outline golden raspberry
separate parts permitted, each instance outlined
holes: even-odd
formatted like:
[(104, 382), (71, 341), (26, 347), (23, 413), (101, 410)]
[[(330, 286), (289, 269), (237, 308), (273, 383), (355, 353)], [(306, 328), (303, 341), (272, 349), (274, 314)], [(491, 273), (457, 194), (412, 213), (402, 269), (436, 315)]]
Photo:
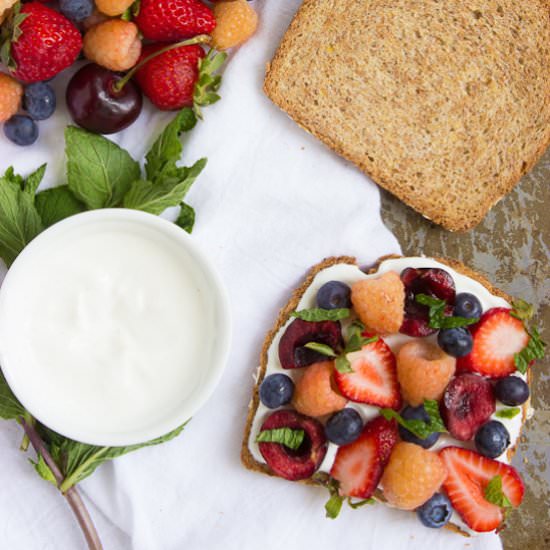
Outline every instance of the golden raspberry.
[(109, 16), (115, 16), (123, 14), (129, 7), (133, 4), (134, 0), (95, 0), (95, 4), (98, 10), (102, 13)]
[(352, 287), (351, 298), (353, 306), (359, 318), (365, 325), (367, 329), (377, 334), (392, 334), (398, 332), (403, 322), (405, 297), (404, 286), (399, 276), (394, 272), (387, 272), (379, 277), (357, 282)]
[(456, 359), (448, 355), (436, 345), (422, 340), (414, 340), (402, 346), (397, 354), (397, 373), (402, 395), (405, 401), (414, 406), (420, 406), (425, 399), (440, 400), (450, 380), (454, 375), (456, 367)]
[(0, 122), (4, 122), (16, 114), (20, 106), (23, 93), (23, 86), (16, 80), (12, 77), (4, 73), (0, 73)]
[(141, 53), (141, 42), (138, 36), (138, 28), (134, 23), (117, 19), (113, 19), (98, 24), (89, 29), (84, 36), (83, 49), (86, 58), (108, 69), (115, 71), (124, 71), (133, 67), (137, 62)]
[(424, 503), (438, 490), (448, 474), (441, 458), (437, 454), (412, 443), (398, 442), (393, 449), (381, 480), (384, 496), (392, 506), (405, 510), (413, 510)]
[(258, 22), (258, 17), (254, 9), (248, 4), (246, 0), (234, 0), (216, 3), (213, 8), (213, 12), (216, 20), (216, 28), (211, 32), (212, 40), (212, 46), (219, 50), (223, 50), (237, 46), (245, 42), (253, 35), (256, 30)]

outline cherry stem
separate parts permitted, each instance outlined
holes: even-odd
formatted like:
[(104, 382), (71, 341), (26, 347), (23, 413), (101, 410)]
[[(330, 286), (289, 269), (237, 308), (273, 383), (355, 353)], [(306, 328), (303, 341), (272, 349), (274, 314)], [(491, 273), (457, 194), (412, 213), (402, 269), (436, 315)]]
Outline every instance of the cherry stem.
[[(81, 497), (74, 485), (63, 494), (75, 515), (90, 550), (102, 550), (103, 546), (91, 517)], [(64, 480), (64, 476), (48, 450), (44, 442), (38, 433), (33, 423), (29, 423), (22, 415), (19, 420), (30, 442), (37, 454), (42, 457), (54, 476), (58, 487), (60, 487)]]
[(143, 59), (135, 66), (123, 77), (112, 85), (115, 92), (120, 92), (122, 89), (138, 70), (151, 60), (156, 57), (171, 50), (184, 46), (188, 46), (198, 44), (204, 44), (210, 42), (211, 38), (209, 35), (204, 34), (202, 35), (198, 35), (192, 38), (177, 43), (171, 44), (151, 54)]

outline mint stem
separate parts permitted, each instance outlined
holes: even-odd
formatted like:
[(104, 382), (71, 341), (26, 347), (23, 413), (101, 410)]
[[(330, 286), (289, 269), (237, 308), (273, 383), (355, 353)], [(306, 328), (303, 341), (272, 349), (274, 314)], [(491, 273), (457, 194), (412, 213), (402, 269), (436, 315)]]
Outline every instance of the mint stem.
[[(88, 545), (89, 550), (102, 550), (103, 546), (91, 517), (82, 499), (75, 486), (72, 486), (63, 494), (72, 510), (83, 533)], [(28, 420), (21, 415), (20, 422), (30, 442), (37, 454), (41, 455), (45, 462), (52, 472), (55, 478), (58, 488), (63, 484), (64, 477), (61, 471), (49, 452), (44, 442), (36, 430), (35, 425), (26, 421)]]
[[(25, 453), (28, 449), (30, 441), (29, 438), (25, 432), (22, 440), (20, 446), (20, 450)], [(34, 419), (26, 410), (23, 416), (25, 420), (25, 421), (31, 425), (34, 425)]]

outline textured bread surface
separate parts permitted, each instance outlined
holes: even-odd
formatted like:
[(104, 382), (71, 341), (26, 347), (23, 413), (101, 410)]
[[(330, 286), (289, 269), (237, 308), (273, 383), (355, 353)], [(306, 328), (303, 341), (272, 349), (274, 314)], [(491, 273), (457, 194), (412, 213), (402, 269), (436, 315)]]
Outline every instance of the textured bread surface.
[[(301, 285), (295, 289), (286, 305), (281, 309), (273, 327), (268, 333), (263, 343), (260, 359), (260, 366), (249, 407), (241, 449), (241, 461), (246, 468), (258, 472), (277, 477), (266, 464), (257, 461), (252, 454), (248, 446), (253, 422), (260, 402), (259, 395), (259, 388), (266, 374), (268, 358), (268, 351), (276, 335), (288, 320), (292, 312), (296, 310), (303, 295), (319, 272), (334, 265), (341, 264), (357, 265), (356, 258), (347, 256), (328, 257), (310, 269)], [(513, 298), (491, 284), (485, 277), (456, 260), (444, 258), (434, 258), (435, 260), (480, 283), (492, 294), (500, 297), (511, 303)], [(385, 260), (401, 257), (397, 255), (390, 255), (379, 258), (368, 274), (376, 273), (381, 263)], [(450, 523), (445, 527), (465, 536), (470, 536), (457, 525)], [(526, 420), (529, 407), (529, 400), (522, 407), (522, 426)], [(519, 435), (515, 446), (507, 451), (508, 460), (511, 460), (521, 437)], [(311, 478), (299, 481), (309, 485), (320, 485), (317, 481)], [(381, 490), (377, 490), (374, 496), (380, 500), (384, 500)]]
[(550, 0), (338, 0), (306, 0), (295, 17), (267, 71), (264, 88), (267, 95), (295, 121), (341, 155), (358, 165), (373, 180), (428, 218), (452, 231), (467, 230), (480, 222), (490, 208), (528, 172), (550, 144)]

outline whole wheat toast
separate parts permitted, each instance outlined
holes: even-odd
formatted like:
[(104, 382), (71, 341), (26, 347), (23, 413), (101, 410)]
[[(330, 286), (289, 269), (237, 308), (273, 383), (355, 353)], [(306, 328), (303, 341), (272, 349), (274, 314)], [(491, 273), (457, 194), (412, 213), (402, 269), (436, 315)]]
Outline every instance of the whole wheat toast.
[(546, 0), (444, 0), (304, 0), (267, 71), (264, 88), (267, 95), (297, 123), (368, 174), (374, 181), (428, 218), (452, 231), (468, 230), (480, 222), (491, 207), (514, 187), (523, 175), (531, 169), (550, 143), (550, 2)]
[[(248, 469), (272, 476), (276, 476), (267, 465), (256, 460), (249, 449), (249, 443), (253, 422), (260, 402), (259, 393), (260, 386), (265, 376), (268, 362), (268, 351), (276, 335), (289, 319), (292, 312), (296, 310), (302, 297), (319, 272), (334, 265), (343, 264), (358, 265), (355, 258), (347, 256), (327, 258), (310, 269), (301, 285), (294, 290), (289, 300), (280, 311), (274, 326), (267, 334), (262, 347), (260, 359), (260, 366), (255, 383), (247, 417), (241, 449), (241, 460), (244, 466)], [(513, 298), (493, 285), (482, 275), (456, 260), (445, 258), (433, 258), (437, 261), (476, 281), (482, 285), (492, 294), (500, 297), (511, 303)], [(385, 260), (400, 257), (396, 255), (389, 255), (379, 258), (375, 264), (367, 273), (376, 273), (380, 264)], [(316, 479), (310, 478), (299, 481), (300, 483), (319, 486), (319, 479), (327, 476), (317, 474)], [(450, 523), (445, 527), (464, 536), (470, 535), (456, 524)], [(522, 427), (526, 420), (530, 405), (529, 400), (522, 405)], [(514, 446), (508, 449), (507, 456), (510, 461), (514, 455), (522, 433), (520, 433)], [(381, 491), (377, 490), (374, 496), (377, 500), (385, 501)], [(530, 371), (528, 371), (528, 381), (530, 381)]]

